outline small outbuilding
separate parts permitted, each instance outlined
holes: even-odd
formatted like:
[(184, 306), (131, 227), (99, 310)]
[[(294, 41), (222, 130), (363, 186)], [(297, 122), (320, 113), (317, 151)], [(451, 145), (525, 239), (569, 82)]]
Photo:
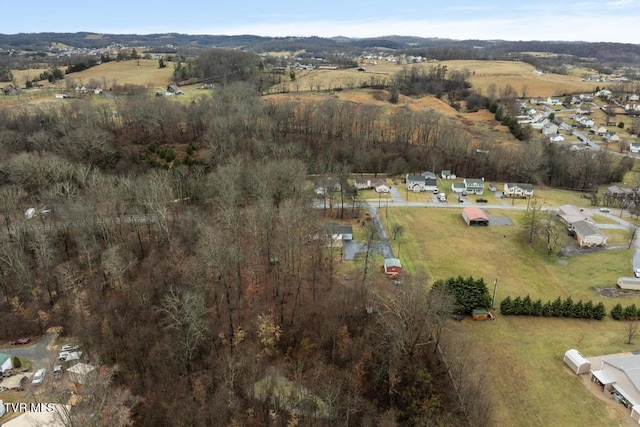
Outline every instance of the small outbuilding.
[(617, 281), (617, 285), (620, 289), (633, 290), (640, 290), (640, 278), (630, 277), (619, 277)]
[(570, 349), (565, 353), (563, 361), (571, 370), (577, 374), (582, 374), (590, 372), (591, 364), (578, 350), (574, 349)]
[(482, 321), (491, 319), (491, 315), (486, 309), (482, 308), (477, 308), (472, 310), (472, 319)]
[(402, 267), (399, 259), (395, 258), (386, 258), (384, 261), (384, 271), (387, 276), (392, 279), (396, 279), (401, 275), (402, 271)]
[(474, 207), (465, 207), (462, 212), (462, 216), (465, 221), (469, 226), (476, 225), (480, 225), (485, 226), (489, 225), (489, 219), (485, 212), (482, 209)]

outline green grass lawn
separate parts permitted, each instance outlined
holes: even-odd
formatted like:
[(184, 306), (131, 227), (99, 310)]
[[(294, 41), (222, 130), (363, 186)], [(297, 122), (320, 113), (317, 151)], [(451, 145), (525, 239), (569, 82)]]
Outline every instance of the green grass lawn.
[[(442, 209), (416, 208), (388, 208), (388, 226), (398, 223), (405, 227), (404, 235), (392, 245), (400, 248), (399, 255), (407, 274), (427, 276), (429, 284), (437, 280), (459, 275), (484, 278), (491, 291), (497, 278), (496, 305), (507, 296), (513, 297), (530, 295), (532, 299), (553, 300), (559, 296), (597, 303), (602, 301), (609, 311), (616, 303), (640, 305), (640, 297), (619, 300), (601, 297), (593, 291), (593, 287), (614, 287), (618, 276), (629, 274), (633, 249), (611, 250), (564, 258), (560, 264), (556, 255), (547, 255), (543, 247), (530, 245), (521, 239), (519, 221), (523, 213), (508, 210), (488, 209), (489, 214), (509, 216), (515, 226), (470, 227), (462, 220), (460, 208)], [(626, 346), (622, 323), (611, 320), (597, 321), (524, 317), (502, 317), (498, 311), (495, 322), (474, 322), (468, 319), (450, 325), (450, 333), (465, 336), (482, 356), (478, 366), (489, 371), (488, 386), (495, 390), (497, 425), (620, 425), (619, 412), (610, 408), (586, 389), (580, 378), (570, 373), (562, 362), (564, 351), (575, 347), (586, 356), (636, 350), (639, 346)], [(560, 190), (550, 190), (544, 193), (550, 204), (560, 205)], [(618, 241), (623, 230), (604, 230), (612, 241)]]

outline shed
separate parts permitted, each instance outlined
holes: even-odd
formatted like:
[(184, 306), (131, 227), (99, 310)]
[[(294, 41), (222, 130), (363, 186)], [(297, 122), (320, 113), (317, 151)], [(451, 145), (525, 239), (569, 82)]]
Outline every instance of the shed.
[(489, 218), (482, 209), (474, 207), (465, 207), (462, 212), (462, 216), (466, 223), (471, 226), (474, 225), (481, 225), (485, 226), (489, 225)]
[(635, 290), (640, 290), (640, 278), (630, 277), (619, 277), (617, 281), (617, 286), (622, 289)]
[(579, 375), (580, 374), (588, 373), (591, 367), (591, 363), (576, 349), (570, 349), (565, 353), (563, 361), (570, 367), (572, 371)]
[(402, 271), (402, 267), (399, 259), (395, 258), (386, 258), (384, 261), (384, 271), (387, 276), (392, 279), (399, 277)]
[(489, 320), (490, 316), (489, 312), (486, 309), (482, 308), (477, 308), (472, 310), (472, 319), (475, 320)]

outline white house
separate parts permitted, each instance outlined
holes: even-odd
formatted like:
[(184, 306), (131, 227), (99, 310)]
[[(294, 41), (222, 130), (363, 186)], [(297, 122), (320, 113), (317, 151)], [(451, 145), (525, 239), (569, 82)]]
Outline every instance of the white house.
[(377, 177), (369, 177), (367, 178), (359, 177), (354, 179), (354, 185), (356, 189), (374, 189), (378, 193), (387, 193), (391, 190), (385, 178)]
[(640, 143), (638, 142), (634, 142), (630, 144), (630, 152), (635, 154), (640, 153)]
[(608, 142), (615, 142), (620, 140), (620, 138), (618, 134), (616, 132), (612, 131), (607, 131), (603, 136), (604, 140)]
[(406, 187), (408, 190), (416, 192), (425, 191), (425, 178), (420, 175), (410, 175), (406, 174)]
[(548, 135), (547, 135), (549, 139), (550, 142), (561, 142), (565, 139), (563, 135), (556, 133)]
[(534, 189), (532, 184), (520, 183), (505, 183), (503, 188), (503, 192), (504, 196), (509, 197), (514, 197), (523, 198), (532, 197)]
[(551, 106), (555, 106), (562, 105), (563, 103), (561, 99), (557, 97), (548, 97), (546, 101), (546, 104)]
[(482, 195), (484, 191), (484, 178), (477, 179), (479, 178), (464, 178), (465, 190), (468, 194), (473, 194)]

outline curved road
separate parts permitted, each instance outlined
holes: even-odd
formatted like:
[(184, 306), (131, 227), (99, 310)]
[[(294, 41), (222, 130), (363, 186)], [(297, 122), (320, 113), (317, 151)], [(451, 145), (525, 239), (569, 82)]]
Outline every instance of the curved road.
[(56, 335), (51, 333), (46, 333), (42, 338), (35, 342), (28, 345), (20, 346), (12, 346), (0, 348), (0, 352), (15, 356), (21, 359), (26, 359), (32, 362), (32, 370), (36, 370), (40, 368), (50, 368), (51, 359), (55, 352), (51, 348), (52, 344)]

